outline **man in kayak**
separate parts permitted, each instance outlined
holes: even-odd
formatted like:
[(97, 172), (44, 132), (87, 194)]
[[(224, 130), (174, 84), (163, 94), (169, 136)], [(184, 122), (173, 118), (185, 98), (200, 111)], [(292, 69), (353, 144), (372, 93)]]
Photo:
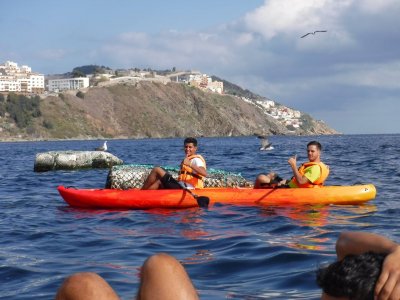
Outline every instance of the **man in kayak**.
[[(136, 299), (139, 300), (198, 300), (199, 298), (196, 290), (183, 266), (173, 257), (164, 253), (159, 253), (152, 256), (146, 260), (141, 269), (140, 276), (140, 284)], [(66, 279), (58, 291), (55, 298), (57, 300), (115, 300), (119, 299), (118, 295), (104, 279), (95, 273), (88, 272), (74, 274)]]
[(204, 185), (203, 180), (207, 175), (205, 159), (200, 155), (196, 154), (197, 150), (197, 141), (194, 137), (189, 137), (184, 140), (184, 147), (185, 157), (181, 163), (179, 172), (178, 181), (173, 178), (172, 175), (160, 167), (154, 167), (146, 179), (142, 187), (143, 190), (170, 189), (182, 189), (182, 184), (188, 188), (203, 188)]
[(380, 300), (389, 299), (400, 299), (400, 245), (385, 237), (371, 233), (361, 232), (343, 232), (339, 237), (336, 244), (336, 249), (338, 261), (335, 262), (326, 267), (320, 268), (317, 272), (317, 284), (321, 287), (323, 291), (321, 299), (325, 300), (334, 299), (376, 299)]
[(295, 188), (305, 188), (322, 186), (329, 174), (329, 167), (323, 163), (322, 163), (320, 159), (322, 147), (320, 143), (316, 141), (312, 141), (307, 144), (307, 153), (309, 161), (303, 164), (297, 169), (297, 159), (296, 155), (289, 158), (288, 162), (291, 167), (293, 174), (292, 180), (284, 180), (275, 173), (263, 174), (258, 175), (253, 188), (266, 188), (276, 186)]

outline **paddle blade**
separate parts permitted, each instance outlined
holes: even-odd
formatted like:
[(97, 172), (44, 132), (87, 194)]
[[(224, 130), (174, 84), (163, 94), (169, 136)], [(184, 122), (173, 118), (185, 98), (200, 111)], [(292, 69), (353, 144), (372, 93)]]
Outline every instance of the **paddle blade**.
[(196, 197), (197, 202), (199, 206), (199, 207), (206, 208), (208, 207), (210, 200), (208, 197), (204, 196), (200, 196)]

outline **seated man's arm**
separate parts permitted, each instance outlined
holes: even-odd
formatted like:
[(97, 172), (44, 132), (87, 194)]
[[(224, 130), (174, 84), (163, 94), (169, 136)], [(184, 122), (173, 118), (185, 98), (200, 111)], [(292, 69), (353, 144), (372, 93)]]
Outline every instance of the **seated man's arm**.
[(207, 177), (207, 172), (205, 168), (201, 166), (192, 165), (191, 168), (198, 174), (202, 176)]
[(309, 181), (306, 176), (302, 176), (298, 170), (297, 165), (297, 155), (293, 155), (295, 156), (289, 158), (288, 162), (291, 167), (293, 174), (294, 177), (299, 184), (305, 184), (309, 182)]
[(195, 158), (192, 160), (187, 159), (189, 158), (185, 158), (182, 163), (190, 167), (198, 174), (202, 176), (207, 177), (207, 172), (202, 162), (199, 158)]
[(400, 299), (400, 245), (385, 237), (376, 234), (363, 232), (345, 232), (340, 234), (336, 244), (336, 252), (339, 260), (343, 259), (346, 255), (353, 254), (361, 254), (370, 251), (380, 253), (388, 254), (384, 261), (381, 274), (377, 282), (375, 289), (375, 293), (378, 297), (379, 300), (390, 299)]
[(320, 177), (320, 169), (318, 166), (314, 166), (307, 168), (308, 171), (303, 175), (301, 175), (297, 167), (297, 157), (296, 155), (294, 156), (289, 158), (288, 162), (291, 167), (293, 174), (293, 175), (297, 182), (301, 185), (305, 184), (312, 183), (317, 179)]

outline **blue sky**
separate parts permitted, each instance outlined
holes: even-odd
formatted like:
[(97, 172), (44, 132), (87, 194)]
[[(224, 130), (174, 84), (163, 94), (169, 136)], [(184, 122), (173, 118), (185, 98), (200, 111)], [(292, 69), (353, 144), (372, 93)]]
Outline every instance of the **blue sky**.
[[(89, 0), (52, 1), (48, 0), (1, 0), (0, 5), (0, 63), (9, 60), (32, 67), (33, 71), (45, 74), (65, 73), (77, 66), (92, 64), (104, 65), (113, 68), (138, 68), (197, 70), (226, 79), (242, 87), (323, 120), (338, 131), (348, 134), (369, 133), (400, 133), (400, 123), (398, 115), (400, 111), (400, 0), (245, 0), (190, 1), (174, 0), (119, 0), (115, 1)], [(327, 30), (327, 32), (300, 38), (303, 34), (316, 30)]]

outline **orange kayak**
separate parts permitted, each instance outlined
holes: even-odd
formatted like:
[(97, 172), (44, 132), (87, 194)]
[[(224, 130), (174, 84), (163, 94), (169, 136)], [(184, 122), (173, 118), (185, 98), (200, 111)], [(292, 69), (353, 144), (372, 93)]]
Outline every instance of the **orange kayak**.
[[(326, 186), (319, 188), (276, 188), (264, 189), (242, 188), (208, 188), (193, 190), (196, 196), (208, 197), (210, 201), (209, 206), (217, 203), (221, 203), (241, 205), (292, 205), (315, 204), (359, 204), (374, 199), (376, 195), (376, 189), (374, 185), (370, 184), (363, 185), (343, 186)], [(163, 208), (184, 208), (197, 207), (198, 204), (194, 196), (185, 190), (148, 190), (132, 189), (128, 190), (108, 189), (85, 189), (67, 188), (59, 185), (58, 190), (63, 199), (71, 206), (83, 208), (104, 209), (140, 209)]]

